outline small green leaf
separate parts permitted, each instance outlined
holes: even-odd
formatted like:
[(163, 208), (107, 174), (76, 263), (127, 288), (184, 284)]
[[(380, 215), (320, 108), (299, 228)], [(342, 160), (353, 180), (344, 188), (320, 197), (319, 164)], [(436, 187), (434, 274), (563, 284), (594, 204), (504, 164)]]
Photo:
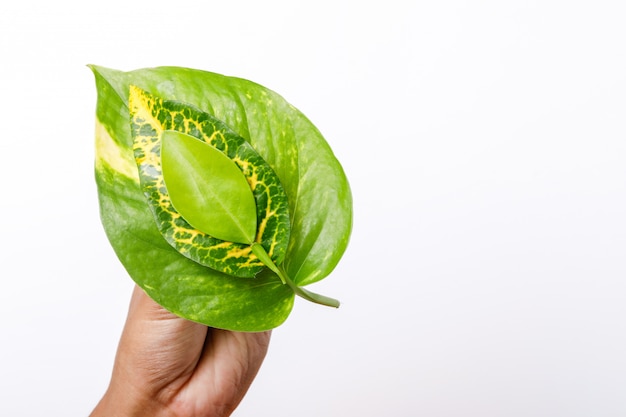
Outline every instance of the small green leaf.
[(161, 157), (164, 182), (174, 207), (190, 225), (199, 230), (221, 240), (240, 243), (252, 244), (256, 234), (256, 205), (251, 189), (242, 172), (233, 161), (220, 151), (210, 145), (184, 133), (169, 130), (162, 133)]

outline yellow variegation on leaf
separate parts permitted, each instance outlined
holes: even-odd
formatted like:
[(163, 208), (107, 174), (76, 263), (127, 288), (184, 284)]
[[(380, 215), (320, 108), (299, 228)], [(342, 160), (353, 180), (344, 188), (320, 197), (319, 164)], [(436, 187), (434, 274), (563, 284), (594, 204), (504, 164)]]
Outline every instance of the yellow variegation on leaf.
[(161, 159), (161, 144), (163, 131), (176, 131), (196, 138), (210, 145), (227, 156), (238, 166), (250, 186), (256, 204), (257, 226), (255, 241), (262, 245), (276, 264), (282, 262), (289, 240), (289, 212), (288, 201), (279, 179), (270, 167), (247, 141), (211, 115), (186, 104), (153, 96), (135, 86), (130, 86), (129, 104), (134, 153), (144, 194), (150, 203), (158, 228), (167, 241), (183, 255), (201, 264), (237, 277), (252, 277), (263, 269), (265, 265), (251, 252), (250, 242), (246, 243), (221, 240), (193, 227), (173, 206), (163, 177)]

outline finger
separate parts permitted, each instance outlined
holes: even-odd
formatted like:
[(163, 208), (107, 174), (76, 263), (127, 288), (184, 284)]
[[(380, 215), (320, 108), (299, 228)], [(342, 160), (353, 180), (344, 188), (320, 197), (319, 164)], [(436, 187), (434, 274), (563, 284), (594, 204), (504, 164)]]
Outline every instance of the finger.
[(245, 333), (212, 329), (209, 334), (195, 374), (180, 394), (182, 398), (200, 398), (208, 402), (202, 405), (207, 409), (213, 410), (214, 415), (229, 415), (239, 404), (257, 374), (264, 359), (268, 349), (271, 332)]
[[(131, 299), (128, 316), (119, 345), (116, 364), (126, 373), (125, 377), (144, 387), (149, 395), (162, 395), (167, 396), (170, 392), (174, 392), (190, 378), (201, 356), (207, 332), (207, 327), (181, 318), (164, 309), (154, 301), (140, 288), (135, 286)], [(167, 392), (163, 391), (167, 386)]]

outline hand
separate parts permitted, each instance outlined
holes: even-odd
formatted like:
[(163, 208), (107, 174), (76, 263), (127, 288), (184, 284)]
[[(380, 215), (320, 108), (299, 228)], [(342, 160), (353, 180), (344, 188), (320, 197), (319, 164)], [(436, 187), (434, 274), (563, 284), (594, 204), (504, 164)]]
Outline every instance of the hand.
[(131, 301), (127, 320), (119, 344), (109, 388), (91, 415), (92, 417), (135, 416), (228, 416), (239, 404), (261, 366), (269, 345), (270, 332), (254, 333), (241, 333), (214, 329), (180, 318), (165, 310), (148, 297), (139, 287), (135, 287)]

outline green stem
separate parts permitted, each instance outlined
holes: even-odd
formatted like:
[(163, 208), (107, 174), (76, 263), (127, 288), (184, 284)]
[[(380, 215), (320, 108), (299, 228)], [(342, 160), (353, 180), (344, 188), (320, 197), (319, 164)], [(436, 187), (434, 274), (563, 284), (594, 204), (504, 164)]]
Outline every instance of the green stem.
[(261, 244), (257, 243), (254, 243), (250, 246), (252, 251), (259, 259), (265, 265), (271, 270), (276, 273), (283, 283), (287, 285), (293, 290), (295, 294), (307, 300), (318, 304), (338, 308), (340, 304), (338, 300), (309, 291), (295, 284), (282, 269), (277, 266), (271, 259)]
[(258, 243), (252, 243), (251, 248), (252, 252), (258, 257), (261, 262), (278, 275), (284, 285), (287, 283), (287, 279), (283, 273), (278, 268), (270, 257), (267, 253), (262, 245)]
[(310, 291), (298, 286), (292, 281), (287, 277), (286, 283), (293, 290), (295, 294), (309, 301), (319, 304), (332, 307), (338, 308), (340, 304), (338, 300), (319, 294)]

